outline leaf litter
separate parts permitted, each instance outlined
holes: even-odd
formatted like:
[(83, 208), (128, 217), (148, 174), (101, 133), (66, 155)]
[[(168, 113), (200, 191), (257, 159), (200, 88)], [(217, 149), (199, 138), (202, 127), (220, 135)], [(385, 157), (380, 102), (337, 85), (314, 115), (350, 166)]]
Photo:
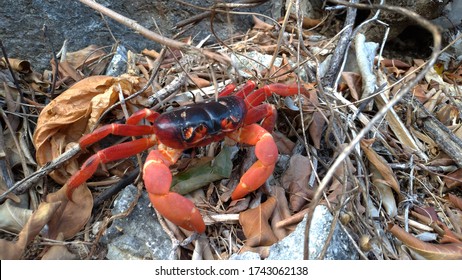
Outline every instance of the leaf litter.
[[(340, 81), (330, 90), (318, 77), (329, 64), (328, 55), (336, 50), (336, 35), (325, 32), (339, 20), (332, 17), (323, 20), (303, 18), (303, 24), (293, 15), (280, 21), (286, 25), (284, 41), (279, 41), (279, 32), (275, 25), (254, 17), (255, 27), (246, 34), (229, 40), (219, 54), (214, 53), (221, 45), (204, 48), (206, 57), (199, 58), (183, 49), (189, 37), (175, 45), (173, 52), (166, 56), (151, 50), (131, 55), (138, 58), (128, 67), (136, 71), (118, 77), (100, 76), (107, 64), (104, 51), (94, 45), (72, 54), (58, 64), (58, 76), (54, 77), (56, 62), (51, 62), (51, 70), (42, 74), (35, 72), (29, 62), (19, 59), (9, 59), (16, 76), (28, 89), (17, 88), (4, 60), (0, 62), (0, 96), (2, 103), (2, 138), (0, 150), (2, 203), (0, 207), (2, 237), (0, 259), (97, 259), (98, 235), (88, 230), (109, 217), (105, 209), (111, 207), (112, 199), (108, 198), (103, 205), (95, 208), (92, 200), (140, 164), (135, 158), (102, 166), (89, 182), (76, 190), (73, 201), (66, 199), (64, 184), (92, 151), (124, 139), (107, 139), (68, 160), (61, 160), (66, 151), (72, 150), (79, 138), (101, 125), (118, 121), (146, 106), (162, 111), (193, 101), (183, 92), (194, 91), (199, 86), (205, 96), (195, 96), (196, 100), (207, 98), (231, 80), (241, 84), (247, 79), (228, 69), (231, 56), (247, 57), (250, 52), (261, 58), (258, 72), (252, 64), (240, 72), (264, 84), (274, 82), (292, 83), (297, 80), (310, 93), (283, 100), (277, 97), (267, 100), (278, 107), (279, 116), (274, 133), (281, 155), (276, 171), (262, 188), (241, 201), (230, 202), (229, 195), (242, 174), (243, 156), (252, 157), (252, 150), (242, 146), (236, 154), (226, 148), (236, 144), (227, 142), (186, 153), (173, 168), (175, 190), (181, 193), (195, 192), (190, 197), (209, 218), (206, 237), (180, 248), (182, 258), (227, 259), (231, 254), (247, 251), (258, 252), (264, 259), (271, 245), (288, 235), (314, 204), (325, 204), (353, 237), (367, 259), (462, 259), (462, 162), (461, 95), (462, 85), (460, 64), (454, 59), (445, 64), (437, 64), (411, 89), (412, 93), (387, 110), (385, 117), (373, 126), (333, 174), (319, 200), (315, 200), (319, 187), (335, 160), (346, 148), (351, 139), (417, 75), (427, 61), (410, 57), (406, 61), (374, 53), (370, 68), (372, 77), (365, 72), (340, 69)], [(51, 163), (56, 163), (52, 171), (42, 175), (20, 194), (13, 188)], [(165, 229), (173, 231), (172, 237), (182, 242), (192, 235), (168, 224)], [(374, 80), (376, 92), (368, 92), (364, 86)], [(201, 256), (193, 255), (195, 245), (204, 249)], [(34, 143), (35, 160), (28, 157)], [(366, 55), (357, 50), (356, 55)], [(301, 46), (300, 52), (293, 51)]]

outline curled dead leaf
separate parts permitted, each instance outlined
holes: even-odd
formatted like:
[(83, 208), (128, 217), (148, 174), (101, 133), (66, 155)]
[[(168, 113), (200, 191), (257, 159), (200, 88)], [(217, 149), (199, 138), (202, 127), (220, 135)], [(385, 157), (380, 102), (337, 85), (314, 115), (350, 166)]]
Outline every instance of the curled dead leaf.
[[(29, 73), (32, 71), (30, 62), (26, 60), (24, 60), (13, 58), (9, 58), (8, 61), (13, 70), (22, 73)], [(2, 57), (0, 61), (0, 65), (1, 65), (6, 68), (6, 63), (5, 58)]]
[[(93, 64), (93, 68), (91, 72), (86, 74), (90, 75), (88, 76), (98, 75), (102, 73), (107, 64), (106, 60), (101, 59), (107, 54), (101, 47), (94, 45), (90, 45), (85, 48), (74, 52), (67, 53), (66, 58), (66, 62), (75, 69), (81, 71), (84, 66), (92, 65)], [(98, 61), (98, 63), (94, 63), (94, 62)]]
[(267, 198), (269, 199), (257, 207), (252, 209), (249, 209), (239, 214), (239, 221), (242, 226), (244, 233), (246, 238), (245, 245), (250, 247), (267, 246), (271, 245), (278, 241), (277, 237), (274, 234), (268, 222), (276, 206), (276, 200), (274, 197)]
[(446, 184), (448, 188), (453, 188), (462, 186), (462, 168), (460, 168), (444, 177), (443, 179)]
[(344, 80), (350, 91), (351, 97), (355, 100), (359, 100), (362, 87), (362, 82), (361, 77), (358, 73), (352, 72), (342, 72), (341, 76), (342, 76), (343, 81)]
[(273, 213), (271, 220), (271, 226), (274, 233), (276, 237), (280, 240), (287, 236), (291, 231), (284, 227), (277, 227), (278, 223), (290, 217), (291, 216), (290, 211), (284, 189), (280, 186), (276, 186), (274, 190), (276, 201), (277, 199), (276, 207)]
[(435, 244), (424, 242), (415, 237), (411, 234), (407, 232), (400, 227), (392, 223), (388, 224), (388, 230), (396, 237), (401, 241), (409, 248), (417, 253), (423, 257), (427, 259), (438, 260), (462, 260), (462, 243)]
[(360, 141), (360, 145), (371, 165), (373, 165), (377, 171), (376, 175), (376, 179), (382, 179), (386, 181), (395, 192), (396, 194), (401, 195), (400, 188), (398, 181), (393, 171), (384, 158), (379, 155), (373, 150), (372, 145), (375, 141), (375, 139), (364, 139)]
[(54, 239), (61, 233), (64, 240), (72, 237), (82, 229), (89, 220), (93, 206), (93, 198), (89, 189), (84, 185), (76, 189), (73, 193), (73, 201), (69, 201), (66, 195), (66, 187), (61, 188), (57, 192), (49, 194), (46, 198), (47, 203), (60, 203), (60, 207), (56, 211), (55, 215), (50, 219), (48, 233), (48, 237)]
[(6, 200), (3, 204), (0, 205), (0, 229), (16, 233), (21, 231), (31, 216), (33, 211), (29, 209), (25, 208), (14, 202), (10, 200)]
[(308, 185), (311, 172), (311, 165), (309, 160), (307, 157), (297, 154), (290, 158), (289, 168), (285, 171), (282, 177), (282, 186), (288, 191), (290, 195), (289, 199), (291, 208), (295, 212), (299, 211), (311, 198), (313, 194), (313, 192)]
[(380, 179), (375, 179), (377, 180), (373, 180), (373, 185), (379, 190), (381, 203), (386, 211), (387, 215), (392, 218), (396, 216), (398, 212), (396, 201), (391, 188), (387, 181)]
[(462, 198), (452, 194), (448, 194), (448, 198), (451, 203), (456, 207), (461, 210), (462, 210)]
[(24, 227), (19, 234), (17, 241), (9, 241), (2, 239), (0, 241), (0, 246), (3, 250), (0, 250), (0, 259), (20, 259), (27, 245), (30, 244), (48, 222), (55, 213), (61, 203), (59, 202), (48, 203), (43, 201), (32, 215)]
[[(42, 166), (59, 156), (64, 152), (83, 135), (95, 128), (96, 123), (103, 112), (117, 101), (120, 88), (125, 95), (129, 95), (140, 89), (144, 84), (140, 82), (141, 78), (130, 76), (123, 76), (118, 78), (106, 76), (91, 76), (75, 84), (49, 103), (41, 112), (37, 123), (37, 127), (33, 137), (33, 141), (36, 148), (36, 156), (38, 164)], [(58, 183), (63, 184), (76, 170), (75, 168), (79, 166), (76, 159), (69, 161), (66, 165), (50, 173), (50, 176)]]
[(260, 19), (254, 15), (252, 15), (252, 17), (254, 24), (253, 28), (256, 29), (266, 31), (268, 31), (274, 28), (274, 26), (267, 23)]

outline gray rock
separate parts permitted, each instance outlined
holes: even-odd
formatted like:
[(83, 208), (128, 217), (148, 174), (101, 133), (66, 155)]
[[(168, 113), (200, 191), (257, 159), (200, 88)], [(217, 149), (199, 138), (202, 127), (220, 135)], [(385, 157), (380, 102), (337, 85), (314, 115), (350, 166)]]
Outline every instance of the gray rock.
[(234, 254), (230, 256), (229, 260), (261, 260), (260, 254), (248, 251), (241, 254)]
[[(297, 225), (295, 231), (280, 241), (274, 244), (270, 247), (269, 254), (266, 260), (303, 260), (303, 254), (304, 234), (306, 226), (307, 215), (304, 220)], [(315, 208), (312, 220), (310, 230), (309, 251), (310, 259), (317, 259), (326, 241), (333, 218), (327, 207), (320, 205)], [(334, 230), (333, 237), (326, 252), (324, 259), (329, 260), (343, 260), (358, 259), (358, 253), (355, 249), (350, 240), (343, 230), (337, 225)], [(260, 259), (259, 254), (247, 252), (242, 254), (233, 254), (229, 259), (238, 260), (249, 260)]]
[[(271, 246), (269, 255), (267, 260), (303, 260), (303, 251), (304, 235), (307, 216), (305, 216), (304, 220), (297, 226), (294, 232), (279, 242)], [(319, 255), (325, 243), (330, 230), (333, 217), (325, 205), (318, 205), (315, 209), (312, 220), (310, 229), (309, 248), (309, 253), (310, 259), (316, 259)], [(358, 254), (345, 233), (340, 227), (339, 225), (336, 225), (333, 236), (325, 255), (325, 260), (335, 260), (358, 259)]]
[[(107, 244), (108, 250), (107, 259), (115, 260), (138, 259), (168, 259), (172, 249), (172, 243), (169, 237), (163, 230), (157, 220), (155, 212), (151, 206), (146, 192), (144, 191), (137, 204), (130, 215), (125, 218), (116, 219), (104, 234), (101, 240), (102, 244)], [(128, 185), (121, 193), (115, 202), (111, 213), (115, 215), (126, 211), (137, 194), (137, 188), (132, 185)]]
[[(98, 12), (77, 1), (41, 0), (20, 0), (16, 1), (8, 1), (0, 10), (0, 37), (10, 57), (14, 57), (30, 61), (33, 67), (37, 70), (50, 69), (49, 62), (52, 57), (49, 43), (44, 39), (42, 28), (46, 24), (48, 35), (57, 53), (65, 39), (69, 40), (69, 52), (75, 51), (92, 44), (100, 46), (108, 46), (108, 51), (114, 42), (111, 32), (118, 41), (134, 52), (139, 52), (145, 48), (152, 49), (160, 49), (159, 45), (143, 37), (132, 30), (106, 17), (107, 25)], [(180, 21), (187, 19), (202, 12), (201, 10), (172, 1), (165, 0), (157, 1), (138, 0), (132, 1), (113, 0), (109, 1), (98, 1), (103, 5), (137, 22), (150, 30), (157, 30), (155, 24), (156, 22), (163, 35), (171, 38), (180, 29), (174, 29), (175, 25)], [(224, 15), (219, 13), (215, 16), (214, 30), (221, 39), (228, 38), (230, 34), (247, 31), (252, 25), (252, 17), (248, 15), (232, 15), (228, 18)], [(185, 36), (192, 35), (196, 43), (210, 34), (210, 18), (206, 18), (183, 34)], [(270, 1), (264, 4), (250, 9), (241, 9), (240, 11), (251, 11), (270, 15)], [(186, 2), (202, 7), (210, 7), (215, 1), (211, 0), (189, 0)], [(214, 43), (213, 37), (208, 43)]]

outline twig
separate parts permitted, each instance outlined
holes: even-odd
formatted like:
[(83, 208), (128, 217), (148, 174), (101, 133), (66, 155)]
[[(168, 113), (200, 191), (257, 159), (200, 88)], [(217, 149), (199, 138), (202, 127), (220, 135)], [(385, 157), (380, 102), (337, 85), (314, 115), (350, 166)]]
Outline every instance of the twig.
[[(344, 60), (344, 58), (347, 54), (347, 50), (351, 40), (351, 36), (353, 32), (353, 27), (356, 16), (356, 9), (351, 6), (347, 10), (347, 14), (345, 22), (345, 30), (339, 39), (338, 44), (332, 56), (331, 61), (329, 65), (329, 69), (323, 78), (323, 86), (326, 88), (333, 88), (337, 82), (338, 73), (341, 71), (340, 66)], [(359, 1), (356, 0), (352, 0), (351, 3), (355, 3)]]
[(420, 125), (423, 130), (429, 135), (448, 156), (451, 157), (459, 168), (462, 168), (462, 140), (456, 136), (453, 132), (430, 113), (426, 109), (416, 98), (412, 98), (414, 104), (418, 104), (417, 109), (418, 107), (419, 120), (421, 120)]
[(7, 195), (12, 192), (16, 194), (22, 194), (39, 181), (40, 179), (59, 167), (79, 152), (80, 152), (80, 146), (76, 145), (70, 149), (59, 156), (52, 161), (48, 163), (38, 170), (27, 177), (19, 181), (10, 189), (4, 193), (0, 195), (0, 203), (3, 203)]

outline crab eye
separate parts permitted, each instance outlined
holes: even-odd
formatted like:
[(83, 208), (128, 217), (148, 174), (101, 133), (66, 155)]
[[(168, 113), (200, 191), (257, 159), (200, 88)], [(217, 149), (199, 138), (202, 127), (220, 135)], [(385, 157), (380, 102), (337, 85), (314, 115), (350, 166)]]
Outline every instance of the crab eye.
[(190, 140), (194, 135), (194, 129), (192, 127), (188, 127), (184, 129), (183, 130), (183, 139), (186, 140)]
[(204, 124), (200, 124), (196, 127), (188, 127), (184, 129), (183, 130), (183, 138), (185, 141), (192, 142), (190, 141), (196, 142), (194, 141), (200, 140), (206, 137), (208, 131), (206, 126)]
[(238, 121), (238, 120), (234, 115), (233, 117), (232, 115), (228, 117), (223, 119), (221, 122), (221, 128), (224, 130), (231, 129), (235, 129), (236, 125), (236, 124)]
[(196, 133), (201, 134), (201, 135), (207, 133), (207, 127), (205, 125), (201, 124), (195, 129)]

